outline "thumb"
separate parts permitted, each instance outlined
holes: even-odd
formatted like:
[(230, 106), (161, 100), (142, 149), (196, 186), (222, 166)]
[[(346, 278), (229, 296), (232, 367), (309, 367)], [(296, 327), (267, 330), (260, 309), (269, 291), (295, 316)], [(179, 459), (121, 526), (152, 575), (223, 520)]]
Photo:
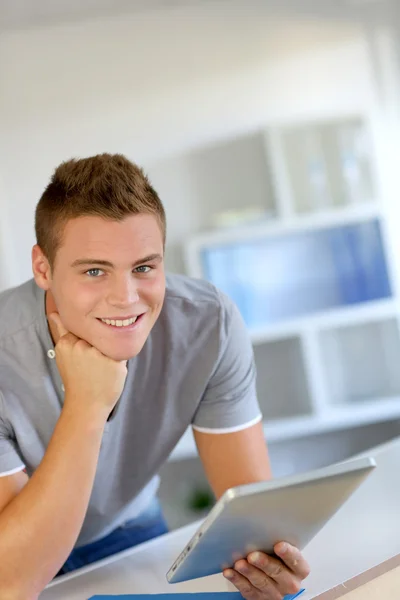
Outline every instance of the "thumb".
[[(60, 317), (59, 313), (55, 312), (52, 312), (48, 317), (49, 321), (51, 321), (54, 325), (56, 329), (59, 338), (69, 333), (68, 331), (63, 324)], [(58, 339), (55, 341), (58, 342)]]

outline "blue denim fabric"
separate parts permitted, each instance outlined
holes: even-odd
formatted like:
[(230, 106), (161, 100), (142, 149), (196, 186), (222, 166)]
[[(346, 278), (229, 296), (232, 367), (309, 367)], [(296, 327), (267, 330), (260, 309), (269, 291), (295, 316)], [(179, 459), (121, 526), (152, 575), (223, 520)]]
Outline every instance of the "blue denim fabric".
[(168, 532), (168, 528), (163, 515), (159, 501), (156, 498), (142, 514), (135, 518), (126, 522), (106, 536), (96, 541), (74, 549), (69, 556), (57, 575), (61, 575), (72, 571), (131, 547), (133, 547), (139, 544)]

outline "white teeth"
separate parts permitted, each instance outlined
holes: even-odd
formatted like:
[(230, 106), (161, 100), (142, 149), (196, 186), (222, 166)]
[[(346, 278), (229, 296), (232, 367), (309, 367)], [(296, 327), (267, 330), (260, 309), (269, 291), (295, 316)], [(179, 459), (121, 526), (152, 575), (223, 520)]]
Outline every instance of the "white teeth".
[(125, 327), (131, 325), (136, 321), (138, 317), (134, 317), (130, 319), (120, 320), (101, 319), (101, 321), (109, 325), (120, 327)]

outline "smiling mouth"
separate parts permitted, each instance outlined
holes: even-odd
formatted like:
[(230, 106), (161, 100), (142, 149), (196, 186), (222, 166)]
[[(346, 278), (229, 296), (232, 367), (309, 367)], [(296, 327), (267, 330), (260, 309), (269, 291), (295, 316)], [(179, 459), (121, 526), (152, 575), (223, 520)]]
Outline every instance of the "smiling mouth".
[(108, 326), (119, 328), (124, 329), (122, 328), (127, 328), (131, 327), (137, 323), (138, 321), (143, 315), (137, 315), (137, 316), (126, 319), (106, 319), (98, 318), (99, 321)]

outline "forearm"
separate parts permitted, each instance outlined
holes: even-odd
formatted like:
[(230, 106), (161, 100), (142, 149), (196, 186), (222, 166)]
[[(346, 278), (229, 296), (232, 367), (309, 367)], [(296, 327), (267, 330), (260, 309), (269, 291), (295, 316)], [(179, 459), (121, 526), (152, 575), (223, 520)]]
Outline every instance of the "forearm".
[(93, 485), (104, 426), (101, 418), (80, 417), (69, 413), (64, 409), (57, 424), (43, 460), (29, 481), (17, 497), (7, 505), (0, 515), (0, 589), (12, 599), (34, 600), (46, 585), (54, 576), (67, 558), (75, 543), (83, 522)]

